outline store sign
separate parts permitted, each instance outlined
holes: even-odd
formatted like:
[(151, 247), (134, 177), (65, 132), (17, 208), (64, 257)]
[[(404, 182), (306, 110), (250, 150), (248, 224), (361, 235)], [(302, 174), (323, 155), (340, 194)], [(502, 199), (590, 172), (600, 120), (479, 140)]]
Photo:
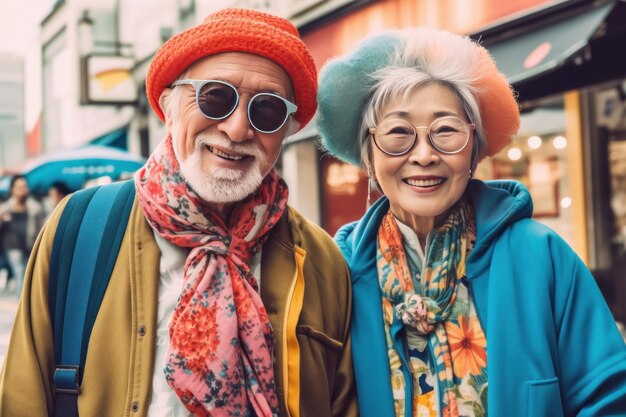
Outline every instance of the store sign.
[(137, 88), (134, 80), (132, 76), (132, 69), (135, 63), (133, 58), (121, 56), (91, 55), (82, 58), (81, 73), (81, 102), (84, 104), (104, 104), (113, 105), (132, 104), (136, 102), (137, 98)]
[(524, 69), (530, 69), (535, 67), (543, 62), (548, 55), (552, 48), (552, 44), (549, 42), (543, 42), (535, 48), (526, 58), (523, 63)]

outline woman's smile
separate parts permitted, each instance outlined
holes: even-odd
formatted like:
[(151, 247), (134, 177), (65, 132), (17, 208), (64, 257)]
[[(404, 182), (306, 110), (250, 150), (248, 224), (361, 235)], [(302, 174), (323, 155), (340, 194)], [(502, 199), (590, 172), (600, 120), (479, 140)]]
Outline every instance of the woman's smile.
[(428, 175), (430, 176), (416, 176), (407, 178), (403, 180), (405, 183), (413, 188), (418, 192), (431, 192), (435, 191), (440, 188), (441, 185), (447, 181), (447, 178), (438, 176)]

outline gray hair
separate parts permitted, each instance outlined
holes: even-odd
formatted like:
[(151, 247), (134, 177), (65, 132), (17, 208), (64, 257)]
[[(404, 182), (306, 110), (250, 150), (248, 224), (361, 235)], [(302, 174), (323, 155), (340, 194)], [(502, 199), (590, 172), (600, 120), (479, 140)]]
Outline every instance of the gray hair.
[(418, 88), (432, 84), (446, 85), (457, 97), (461, 106), (469, 119), (476, 127), (471, 167), (474, 170), (480, 156), (486, 147), (486, 142), (478, 103), (475, 96), (478, 90), (475, 84), (476, 68), (481, 64), (481, 58), (474, 42), (467, 37), (463, 37), (447, 32), (424, 28), (400, 30), (402, 40), (393, 54), (389, 65), (377, 71), (371, 75), (374, 80), (370, 98), (366, 101), (362, 115), (358, 137), (362, 161), (369, 173), (371, 169), (371, 159), (372, 140), (368, 129), (377, 126), (379, 112), (392, 100), (399, 98), (405, 98)]

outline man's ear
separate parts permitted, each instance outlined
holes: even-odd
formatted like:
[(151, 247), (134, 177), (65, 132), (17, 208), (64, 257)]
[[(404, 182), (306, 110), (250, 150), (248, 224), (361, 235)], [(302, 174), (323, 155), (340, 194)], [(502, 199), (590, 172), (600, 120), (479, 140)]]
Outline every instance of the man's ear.
[(171, 125), (172, 123), (167, 104), (167, 97), (171, 94), (173, 90), (169, 87), (164, 89), (160, 96), (159, 101), (159, 105), (164, 115), (165, 119), (165, 123), (168, 133), (171, 133)]

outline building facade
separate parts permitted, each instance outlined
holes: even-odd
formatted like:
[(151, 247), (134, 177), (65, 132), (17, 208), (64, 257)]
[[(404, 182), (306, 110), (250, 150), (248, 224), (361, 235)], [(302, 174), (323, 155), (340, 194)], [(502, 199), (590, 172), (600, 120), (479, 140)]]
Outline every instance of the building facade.
[[(347, 52), (362, 38), (383, 29), (424, 25), (467, 34), (483, 43), (517, 91), (522, 112), (522, 126), (511, 147), (480, 164), (477, 176), (482, 179), (515, 178), (527, 184), (535, 201), (534, 217), (559, 232), (594, 272), (617, 318), (626, 322), (626, 280), (623, 275), (626, 260), (626, 54), (619, 53), (626, 38), (626, 3), (616, 0), (519, 0), (511, 3), (498, 0), (303, 0), (237, 0), (217, 2), (194, 0), (108, 0), (94, 4), (85, 0), (60, 1), (41, 25), (43, 72), (42, 150), (91, 142), (117, 136), (130, 152), (146, 156), (165, 135), (164, 125), (150, 111), (144, 92), (145, 77), (150, 60), (163, 41), (203, 19), (208, 13), (223, 7), (249, 7), (268, 11), (287, 17), (297, 24), (319, 68), (329, 59)], [(361, 171), (324, 154), (318, 149), (314, 121), (286, 141), (278, 167), (290, 186), (290, 203), (333, 234), (340, 225), (359, 218), (366, 209), (367, 180)]]
[(7, 53), (0, 53), (0, 168), (0, 175), (10, 173), (16, 169), (15, 163), (23, 160), (25, 156), (24, 101), (24, 74), (22, 57)]
[[(312, 50), (319, 67), (329, 58), (350, 50), (358, 40), (381, 29), (425, 25), (467, 34), (481, 42), (490, 52), (517, 92), (522, 114), (521, 128), (512, 144), (497, 155), (481, 162), (476, 176), (483, 179), (513, 178), (526, 183), (534, 199), (534, 217), (557, 231), (589, 266), (597, 279), (617, 319), (626, 322), (626, 278), (623, 272), (626, 265), (626, 70), (626, 55), (618, 52), (626, 39), (626, 3), (619, 1), (592, 1), (584, 0), (499, 2), (495, 1), (455, 2), (383, 0), (369, 3), (335, 18), (328, 18), (304, 27), (305, 40)], [(343, 223), (359, 218), (364, 211), (367, 197), (367, 180), (360, 170), (318, 153), (321, 214), (320, 222), (331, 234)], [(310, 127), (308, 134), (314, 136), (316, 132)]]

